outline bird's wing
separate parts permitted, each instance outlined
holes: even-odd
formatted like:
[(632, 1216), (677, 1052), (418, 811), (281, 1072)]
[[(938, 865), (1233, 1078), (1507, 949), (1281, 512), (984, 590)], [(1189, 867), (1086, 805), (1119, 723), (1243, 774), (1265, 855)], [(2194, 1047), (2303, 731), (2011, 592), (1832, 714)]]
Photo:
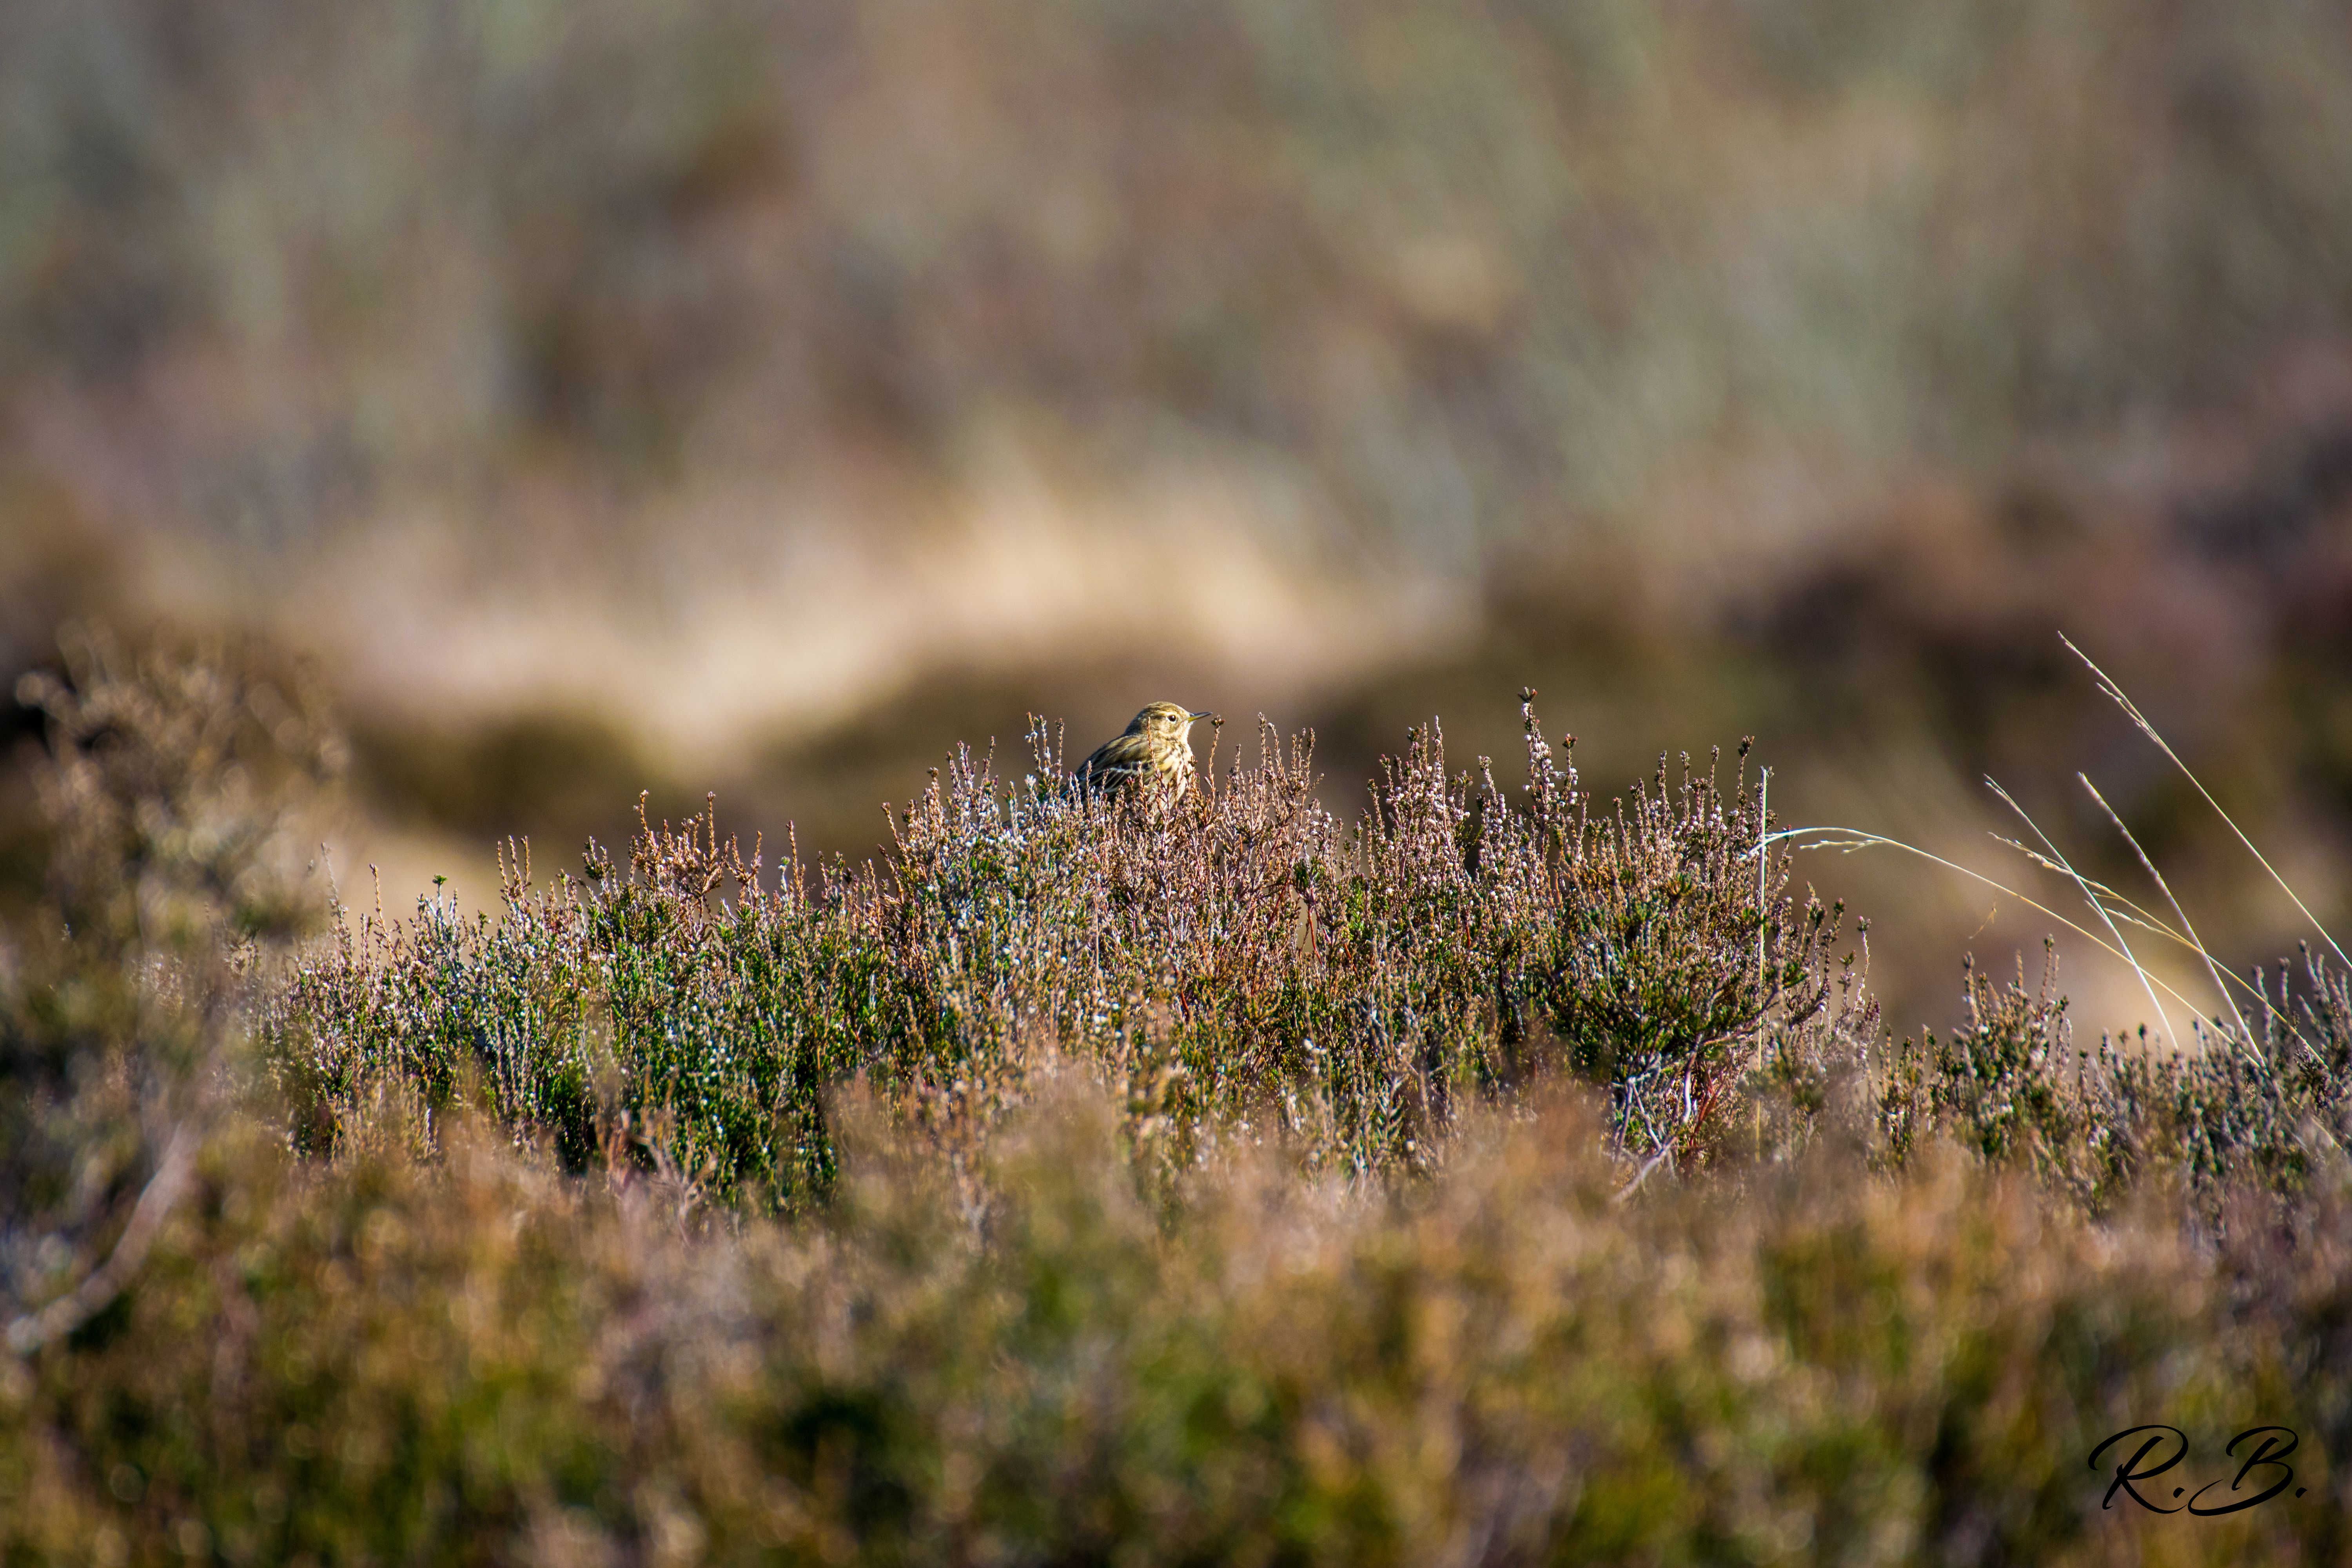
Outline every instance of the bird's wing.
[(1099, 747), (1076, 769), (1076, 776), (1083, 785), (1097, 789), (1114, 787), (1150, 769), (1150, 750), (1143, 737), (1137, 735), (1120, 735)]

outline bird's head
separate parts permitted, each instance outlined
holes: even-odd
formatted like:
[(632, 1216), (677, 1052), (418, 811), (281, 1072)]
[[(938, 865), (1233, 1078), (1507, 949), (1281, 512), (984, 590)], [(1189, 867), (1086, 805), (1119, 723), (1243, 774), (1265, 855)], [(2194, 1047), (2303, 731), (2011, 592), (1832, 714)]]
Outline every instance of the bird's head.
[(1196, 721), (1213, 717), (1209, 712), (1189, 710), (1178, 704), (1160, 701), (1150, 704), (1140, 710), (1130, 723), (1126, 732), (1130, 735), (1162, 737), (1173, 741), (1181, 741), (1187, 733), (1190, 724)]

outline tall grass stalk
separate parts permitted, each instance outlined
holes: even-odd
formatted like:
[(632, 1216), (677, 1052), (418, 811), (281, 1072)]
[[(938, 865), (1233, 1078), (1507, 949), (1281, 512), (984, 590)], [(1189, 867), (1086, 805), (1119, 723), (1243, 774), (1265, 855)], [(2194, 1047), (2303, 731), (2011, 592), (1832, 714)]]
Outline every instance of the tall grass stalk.
[(2286, 896), (2342, 963), (2352, 968), (2352, 958), (2347, 958), (2343, 948), (2267, 858), (2117, 683), (2062, 632), (2059, 638), (2093, 674), (2102, 692), (2115, 701), (2135, 726), (2158, 748), (2207, 802), (2249, 853)]

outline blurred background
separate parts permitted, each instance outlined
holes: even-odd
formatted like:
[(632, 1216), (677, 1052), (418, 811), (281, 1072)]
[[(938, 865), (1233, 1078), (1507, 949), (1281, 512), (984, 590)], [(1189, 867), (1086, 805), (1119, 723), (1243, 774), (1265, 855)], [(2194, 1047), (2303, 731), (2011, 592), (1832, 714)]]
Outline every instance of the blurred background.
[[(1757, 736), (1781, 818), (1877, 829), (2063, 897), (1993, 840), (1992, 773), (2084, 864), (2136, 893), (2146, 882), (2073, 775), (2087, 770), (2166, 870), (2208, 937), (2242, 965), (2308, 933), (2177, 773), (2105, 702), (2057, 640), (2068, 631), (2126, 686), (2327, 921), (2352, 907), (2352, 19), (2316, 0), (1963, 0), (1906, 7), (1854, 0), (680, 0), (659, 7), (606, 0), (9, 0), (0, 25), (0, 678), (54, 662), (64, 624), (236, 634), (257, 658), (308, 662), (351, 725), (350, 803), (330, 842), (345, 898), (404, 904), (445, 874), (471, 908), (493, 896), (492, 840), (528, 833), (542, 876), (650, 809), (679, 816), (716, 788), (728, 825), (858, 858), (958, 741), (1026, 763), (1024, 713), (1062, 721), (1079, 753), (1162, 696), (1224, 713), (1221, 761), (1265, 718), (1313, 731), (1334, 805), (1433, 714), (1458, 765), (1523, 776), (1515, 694), (1524, 683), (1604, 798), (1677, 752)], [(1963, 951), (2004, 971), (2052, 922), (1918, 860), (1811, 855), (1800, 872), (1873, 917), (1874, 976), (1897, 1029), (1952, 1020)], [(0, 703), (16, 760), (0, 782), (0, 882), (21, 888), (37, 861), (20, 771), (37, 716)], [(2076, 938), (2062, 944), (2083, 1023), (2120, 1028), (2147, 1016), (2139, 987)]]

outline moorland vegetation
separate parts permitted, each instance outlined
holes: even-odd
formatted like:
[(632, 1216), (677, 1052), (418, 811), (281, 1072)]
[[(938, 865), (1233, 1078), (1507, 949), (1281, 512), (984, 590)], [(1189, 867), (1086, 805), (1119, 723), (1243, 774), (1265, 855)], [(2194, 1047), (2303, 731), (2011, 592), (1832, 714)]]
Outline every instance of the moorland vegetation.
[[(515, 844), (495, 910), (355, 908), (304, 870), (308, 813), (342, 760), (331, 715), (300, 679), (232, 650), (131, 649), (93, 634), (20, 694), (46, 715), (47, 904), (0, 947), (1, 1555), (29, 1561), (2110, 1562), (2341, 1557), (2352, 1400), (2352, 1171), (2345, 1159), (2352, 993), (2322, 958), (2250, 977), (2185, 1040), (2075, 1040), (2050, 952), (2038, 985), (1968, 970), (1969, 1023), (1948, 1036), (1892, 1037), (1868, 998), (1865, 927), (1805, 891), (1748, 752), (1662, 763), (1642, 788), (1597, 798), (1523, 692), (1524, 759), (1448, 759), (1435, 721), (1408, 737), (1354, 823), (1318, 803), (1307, 742), (1262, 730), (1254, 761), (1211, 752), (1197, 789), (1169, 810), (1072, 795), (1044, 727), (1019, 764), (961, 752), (892, 816), (889, 854), (856, 866), (659, 821), (544, 879)], [(2194, 1434), (2203, 1465), (2245, 1426), (2292, 1426), (2305, 1492), (2210, 1520), (2105, 1510), (2087, 1455), (2107, 1433), (2151, 1421)], [(2105, 915), (2161, 921), (2097, 888)]]

